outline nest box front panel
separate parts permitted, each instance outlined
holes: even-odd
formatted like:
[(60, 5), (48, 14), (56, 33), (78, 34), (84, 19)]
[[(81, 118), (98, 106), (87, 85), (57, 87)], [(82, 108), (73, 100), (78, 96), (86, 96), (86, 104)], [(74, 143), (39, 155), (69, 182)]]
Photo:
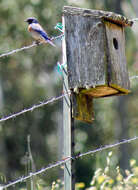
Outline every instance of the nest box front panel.
[(107, 41), (108, 51), (107, 50), (108, 54), (108, 76), (109, 86), (113, 87), (116, 89), (120, 90), (121, 92), (128, 93), (129, 91), (130, 86), (127, 68), (126, 62), (125, 49), (125, 40), (124, 27), (120, 26), (121, 25), (114, 24), (110, 22), (105, 22), (106, 32)]
[(106, 49), (105, 45), (106, 43), (105, 32), (105, 28), (103, 23), (102, 23), (100, 18), (96, 18), (91, 16), (87, 17), (80, 15), (65, 15), (65, 31), (66, 49), (67, 53), (68, 77), (69, 87), (70, 89), (79, 88), (94, 87), (100, 85), (105, 85), (106, 81), (106, 68), (107, 70), (106, 63), (107, 63), (106, 56)]

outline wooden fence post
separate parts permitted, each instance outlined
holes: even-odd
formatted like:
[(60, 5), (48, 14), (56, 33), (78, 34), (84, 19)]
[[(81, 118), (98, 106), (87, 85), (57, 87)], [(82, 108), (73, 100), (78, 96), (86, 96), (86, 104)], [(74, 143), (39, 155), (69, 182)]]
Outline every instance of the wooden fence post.
[[(63, 105), (63, 126), (64, 134), (63, 132), (64, 138), (64, 158), (71, 157), (74, 155), (74, 144), (75, 146), (74, 139), (74, 119), (72, 116), (72, 109), (71, 98), (71, 94), (68, 94), (65, 98), (64, 96)], [(66, 163), (64, 169), (64, 189), (67, 190), (75, 190), (75, 184), (74, 167), (74, 162), (72, 159)], [(65, 72), (63, 72), (64, 83), (63, 84), (63, 89), (64, 93), (68, 92), (69, 91), (68, 84), (68, 78)], [(63, 57), (63, 64), (66, 64), (66, 48), (65, 39), (63, 39), (62, 49)], [(63, 27), (64, 25), (64, 16), (62, 21), (63, 23)], [(65, 69), (66, 71), (66, 68)]]

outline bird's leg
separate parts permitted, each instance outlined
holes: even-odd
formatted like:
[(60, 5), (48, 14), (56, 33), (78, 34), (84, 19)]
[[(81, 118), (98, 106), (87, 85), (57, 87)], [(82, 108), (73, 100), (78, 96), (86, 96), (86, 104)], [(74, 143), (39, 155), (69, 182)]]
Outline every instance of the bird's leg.
[(33, 42), (37, 45), (40, 45), (41, 41), (40, 43), (40, 40), (37, 40)]

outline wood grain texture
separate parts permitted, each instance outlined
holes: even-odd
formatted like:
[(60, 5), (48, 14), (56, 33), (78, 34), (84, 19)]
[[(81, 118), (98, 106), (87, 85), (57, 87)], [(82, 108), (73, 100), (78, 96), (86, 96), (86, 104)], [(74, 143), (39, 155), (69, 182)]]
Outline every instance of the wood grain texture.
[(67, 61), (69, 84), (69, 88), (73, 88), (77, 87), (82, 88), (86, 88), (86, 86), (91, 86), (103, 85), (107, 83), (106, 80), (106, 53), (105, 28), (103, 24), (99, 18), (83, 17), (80, 15), (67, 15), (69, 16), (64, 16), (65, 18), (65, 33), (66, 45), (67, 57)]
[(112, 95), (116, 95), (120, 93), (119, 90), (118, 90), (114, 88), (112, 88), (108, 86), (99, 86), (95, 88), (93, 88), (80, 90), (80, 93), (82, 93), (96, 98), (109, 96)]
[(96, 18), (96, 17), (102, 19), (104, 19), (117, 24), (119, 25), (126, 26), (132, 26), (134, 21), (130, 20), (122, 15), (114, 13), (115, 12), (109, 12), (101, 10), (94, 10), (83, 8), (74, 7), (68, 6), (64, 6), (64, 7), (63, 11), (64, 15), (79, 15), (89, 17), (87, 16), (92, 16)]
[[(63, 134), (64, 154), (64, 158), (70, 157), (74, 156), (74, 120), (72, 116), (72, 109), (71, 98), (69, 94), (68, 96), (64, 97), (63, 102)], [(75, 190), (75, 180), (73, 171), (74, 169), (74, 165), (72, 160), (69, 160), (66, 164), (64, 168), (64, 190)], [(63, 84), (63, 90), (65, 93), (68, 92), (69, 88), (68, 87), (68, 78), (65, 72), (63, 72), (64, 83)], [(65, 39), (63, 39), (62, 42), (62, 48), (63, 64), (66, 63), (66, 46)], [(62, 22), (64, 27), (64, 18), (64, 17), (62, 17)], [(62, 29), (65, 30), (64, 28)], [(66, 68), (65, 69), (66, 71)]]
[[(130, 86), (127, 68), (126, 66), (125, 47), (125, 41), (124, 26), (130, 26), (131, 24), (128, 19), (120, 15), (114, 13), (102, 11), (85, 9), (70, 7), (64, 7), (65, 31), (66, 50), (67, 56), (68, 84), (70, 89), (79, 89), (79, 91), (83, 90), (87, 93), (85, 94), (89, 94), (93, 97), (100, 97), (112, 95), (117, 94), (128, 94)], [(100, 89), (96, 90), (94, 89), (100, 87)], [(90, 88), (91, 90), (92, 93), (90, 93)]]
[(75, 119), (83, 121), (83, 122), (92, 123), (94, 119), (93, 103), (93, 101), (92, 97), (82, 93), (76, 94), (75, 92), (73, 95), (72, 93), (72, 98), (73, 112), (73, 116)]
[(108, 66), (110, 71), (109, 74), (109, 85), (120, 90), (120, 91), (124, 89), (124, 93), (127, 88), (129, 91), (130, 85), (129, 78), (126, 64), (125, 47), (125, 37), (124, 28), (117, 25), (109, 22), (105, 22), (106, 32), (107, 41), (108, 51), (109, 61)]

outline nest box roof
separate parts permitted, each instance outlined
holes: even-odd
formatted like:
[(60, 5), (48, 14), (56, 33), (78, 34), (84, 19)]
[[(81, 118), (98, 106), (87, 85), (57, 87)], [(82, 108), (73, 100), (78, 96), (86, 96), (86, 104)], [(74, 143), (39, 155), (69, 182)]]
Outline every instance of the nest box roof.
[(100, 18), (111, 22), (116, 24), (121, 25), (125, 27), (127, 26), (131, 26), (133, 25), (133, 21), (128, 19), (122, 15), (114, 13), (115, 12), (110, 12), (99, 10), (94, 10), (82, 8), (68, 6), (64, 6), (64, 8), (63, 13), (66, 14), (75, 15), (90, 16)]

